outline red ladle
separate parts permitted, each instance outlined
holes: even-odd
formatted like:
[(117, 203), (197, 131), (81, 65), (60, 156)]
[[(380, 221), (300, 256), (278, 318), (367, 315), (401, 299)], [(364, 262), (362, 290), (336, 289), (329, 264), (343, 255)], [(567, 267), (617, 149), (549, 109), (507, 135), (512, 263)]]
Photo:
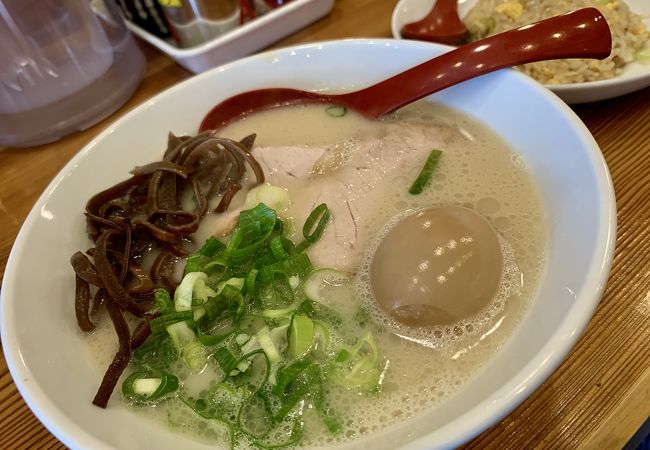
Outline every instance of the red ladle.
[(229, 122), (254, 112), (273, 107), (305, 103), (324, 103), (341, 105), (354, 110), (371, 119), (378, 118), (426, 96), (456, 84), (505, 67), (543, 60), (569, 58), (594, 58), (603, 59), (611, 53), (611, 35), (606, 20), (596, 8), (585, 8), (490, 37), (453, 50), (364, 89), (344, 94), (330, 95), (287, 88), (272, 88), (249, 91), (233, 96), (216, 105), (201, 122), (200, 130), (219, 129)]
[(465, 42), (469, 35), (469, 31), (459, 17), (457, 7), (457, 0), (436, 0), (430, 12), (421, 20), (404, 25), (401, 30), (401, 34), (403, 38), (434, 42), (451, 45), (457, 45)]

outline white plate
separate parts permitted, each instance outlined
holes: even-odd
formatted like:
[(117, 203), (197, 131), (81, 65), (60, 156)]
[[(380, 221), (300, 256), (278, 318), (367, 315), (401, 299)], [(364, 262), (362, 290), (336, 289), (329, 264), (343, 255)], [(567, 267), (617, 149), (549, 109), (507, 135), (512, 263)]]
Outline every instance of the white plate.
[[(622, 74), (613, 79), (569, 84), (545, 85), (552, 91), (566, 102), (570, 104), (584, 103), (612, 98), (636, 91), (650, 86), (650, 66), (633, 62), (626, 66)], [(391, 27), (393, 38), (402, 39), (400, 31), (405, 24), (419, 20), (429, 12), (436, 0), (400, 0), (394, 10), (391, 19)], [(646, 28), (650, 29), (650, 0), (625, 0), (633, 12), (642, 15)], [(459, 15), (463, 18), (478, 0), (459, 0)]]
[[(179, 134), (195, 132), (203, 116), (218, 102), (238, 92), (259, 88), (283, 86), (315, 90), (344, 90), (373, 83), (446, 51), (448, 47), (416, 42), (380, 39), (330, 42), (283, 49), (240, 60), (192, 78), (152, 98), (116, 121), (84, 148), (60, 172), (37, 201), (21, 229), (7, 263), (0, 298), (0, 326), (5, 357), (17, 387), (32, 410), (45, 426), (69, 447), (80, 449), (212, 449), (145, 419), (113, 397), (106, 411), (90, 404), (104, 371), (90, 360), (87, 339), (78, 331), (74, 314), (74, 276), (68, 260), (75, 250), (89, 248), (82, 211), (89, 196), (127, 177), (129, 169), (161, 157), (169, 129)], [(437, 408), (342, 447), (349, 448), (391, 449), (401, 446), (408, 449), (452, 448), (470, 439), (509, 413), (536, 389), (566, 357), (591, 318), (605, 286), (614, 250), (616, 222), (615, 198), (609, 174), (597, 143), (570, 108), (547, 90), (514, 70), (502, 70), (434, 94), (433, 99), (470, 114), (500, 134), (524, 159), (538, 187), (548, 227), (547, 264), (537, 295), (511, 339), (461, 391)]]

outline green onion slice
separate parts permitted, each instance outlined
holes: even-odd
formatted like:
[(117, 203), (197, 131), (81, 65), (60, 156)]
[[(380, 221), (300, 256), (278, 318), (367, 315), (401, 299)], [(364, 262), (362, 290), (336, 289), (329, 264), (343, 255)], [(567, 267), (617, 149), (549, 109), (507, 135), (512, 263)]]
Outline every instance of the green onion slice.
[[(158, 402), (177, 390), (179, 386), (178, 378), (174, 375), (154, 368), (135, 372), (125, 379), (122, 385), (122, 391), (125, 398), (134, 403), (145, 403), (150, 404)], [(152, 389), (148, 389), (151, 385)]]
[(303, 227), (303, 235), (306, 241), (310, 243), (316, 242), (321, 236), (329, 219), (330, 215), (329, 210), (326, 204), (322, 203), (315, 208), (314, 209), (307, 218)]
[(279, 398), (285, 397), (288, 385), (293, 381), (305, 370), (313, 364), (311, 360), (303, 359), (304, 360), (299, 360), (291, 364), (280, 369), (276, 376), (276, 384), (272, 389), (272, 393)]
[(251, 269), (248, 273), (245, 278), (244, 287), (247, 294), (254, 295), (256, 286), (256, 281), (259, 271), (256, 269)]
[(194, 319), (193, 318), (193, 314), (191, 310), (189, 311), (185, 311), (171, 312), (160, 316), (152, 320), (151, 320), (150, 324), (152, 335), (161, 335), (167, 333), (167, 326), (171, 325), (175, 323)]
[(154, 291), (154, 304), (163, 314), (167, 312), (174, 311), (174, 304), (167, 290), (159, 288)]
[(337, 105), (332, 105), (327, 107), (325, 111), (329, 116), (334, 117), (342, 117), (346, 115), (347, 113), (347, 109), (345, 106)]
[[(373, 337), (369, 334), (351, 346), (333, 347), (345, 337), (338, 335), (344, 320), (335, 312), (320, 302), (326, 299), (325, 289), (347, 282), (348, 275), (332, 269), (315, 270), (305, 250), (322, 236), (331, 213), (325, 203), (312, 210), (303, 227), (304, 242), (297, 246), (286, 237), (285, 224), (267, 204), (259, 203), (253, 208), (241, 212), (238, 225), (226, 244), (212, 237), (195, 253), (189, 256), (185, 274), (173, 297), (163, 289), (156, 290), (154, 302), (161, 315), (151, 321), (152, 335), (141, 348), (134, 351), (133, 363), (139, 369), (122, 384), (125, 395), (132, 403), (154, 403), (173, 394), (196, 414), (181, 414), (175, 419), (170, 416), (170, 423), (180, 426), (192, 425), (188, 421), (206, 421), (206, 427), (235, 447), (237, 438), (245, 437), (250, 445), (262, 448), (278, 448), (296, 444), (303, 433), (303, 404), (314, 409), (329, 432), (334, 434), (341, 430), (341, 422), (328, 406), (325, 395), (327, 384), (337, 384), (346, 388), (377, 392), (381, 383), (385, 366)], [(189, 397), (175, 377), (162, 371), (174, 367), (180, 358), (194, 373), (207, 365), (211, 356), (221, 369), (220, 379), (199, 398)]]
[(202, 248), (199, 250), (199, 254), (206, 257), (211, 257), (216, 256), (217, 252), (225, 248), (225, 245), (215, 237), (211, 235), (206, 241)]
[(311, 348), (314, 342), (315, 335), (314, 322), (309, 317), (298, 314), (294, 314), (289, 329), (289, 347), (291, 351), (292, 357), (297, 359), (303, 357)]
[(443, 153), (439, 150), (436, 149), (432, 150), (427, 159), (418, 176), (410, 187), (409, 192), (414, 195), (420, 194), (424, 188), (429, 182), (434, 171), (438, 163), (440, 156)]

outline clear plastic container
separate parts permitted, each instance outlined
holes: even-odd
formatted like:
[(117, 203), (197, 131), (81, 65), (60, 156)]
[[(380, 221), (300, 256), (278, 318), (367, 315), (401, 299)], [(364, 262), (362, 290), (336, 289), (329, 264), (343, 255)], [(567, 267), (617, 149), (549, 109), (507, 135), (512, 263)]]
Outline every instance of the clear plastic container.
[(0, 0), (0, 105), (0, 144), (10, 146), (31, 146), (54, 141), (71, 132), (87, 128), (116, 110), (132, 95), (144, 74), (145, 60), (126, 27), (112, 0), (92, 4), (100, 8), (92, 9), (88, 0)]
[(156, 36), (131, 22), (126, 23), (135, 34), (168, 55), (185, 68), (195, 73), (199, 73), (246, 55), (256, 52), (289, 35), (325, 16), (332, 10), (335, 0), (292, 0), (270, 12), (250, 21), (204, 43), (190, 48), (179, 48)]

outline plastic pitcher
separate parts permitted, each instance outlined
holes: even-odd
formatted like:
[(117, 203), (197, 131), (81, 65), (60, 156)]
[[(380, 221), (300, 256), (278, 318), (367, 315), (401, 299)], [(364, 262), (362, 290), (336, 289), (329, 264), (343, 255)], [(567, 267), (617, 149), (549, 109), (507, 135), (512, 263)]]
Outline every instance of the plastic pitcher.
[(144, 58), (127, 29), (115, 5), (109, 0), (91, 3), (87, 0), (0, 0), (0, 105), (0, 144), (10, 146), (30, 146), (54, 141), (71, 132), (84, 129), (97, 122), (119, 108), (133, 93), (143, 76), (145, 64)]

